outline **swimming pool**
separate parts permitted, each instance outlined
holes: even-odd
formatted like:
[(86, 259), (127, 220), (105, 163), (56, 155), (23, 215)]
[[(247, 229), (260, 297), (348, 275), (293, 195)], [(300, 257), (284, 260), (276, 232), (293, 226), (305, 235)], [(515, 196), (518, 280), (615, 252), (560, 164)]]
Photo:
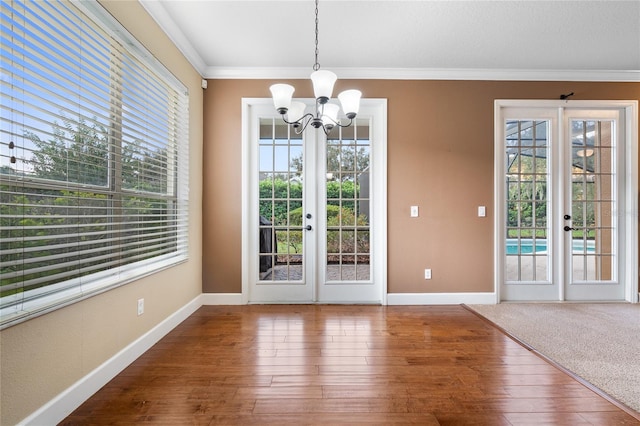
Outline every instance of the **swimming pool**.
[[(547, 243), (546, 239), (535, 239), (535, 248), (533, 239), (506, 239), (506, 255), (527, 254), (537, 253), (542, 254), (547, 252)], [(584, 252), (584, 242), (582, 239), (578, 240), (573, 240), (573, 251), (580, 253)], [(591, 240), (587, 241), (586, 250), (589, 254), (595, 252), (595, 242)]]

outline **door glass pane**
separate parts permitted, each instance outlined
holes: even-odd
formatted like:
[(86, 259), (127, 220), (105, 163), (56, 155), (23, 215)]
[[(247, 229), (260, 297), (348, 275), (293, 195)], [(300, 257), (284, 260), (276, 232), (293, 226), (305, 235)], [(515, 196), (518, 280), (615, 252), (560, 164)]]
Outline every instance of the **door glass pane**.
[(615, 213), (616, 209), (615, 190), (615, 145), (613, 137), (613, 121), (581, 120), (571, 120), (571, 127), (572, 178), (571, 189), (572, 225), (571, 237), (572, 263), (572, 277), (571, 282), (590, 281), (609, 281), (615, 279), (613, 272), (616, 268)]
[(303, 169), (302, 136), (290, 131), (286, 124), (270, 119), (262, 119), (260, 123), (259, 158), (259, 204), (260, 214), (259, 237), (260, 248), (259, 261), (259, 279), (263, 284), (272, 281), (303, 281), (303, 251), (302, 210), (303, 189), (302, 176)]
[(549, 123), (545, 121), (517, 120), (508, 120), (505, 127), (506, 141), (506, 184), (507, 194), (506, 207), (507, 211), (506, 218), (505, 276), (508, 283), (519, 283), (549, 281), (549, 261), (547, 241), (548, 225), (547, 215), (549, 204), (547, 188), (548, 178), (548, 133)]
[(369, 167), (371, 143), (369, 137), (368, 120), (357, 120), (356, 125), (346, 128), (334, 128), (327, 138), (326, 151), (326, 196), (327, 244), (326, 271), (327, 281), (370, 281), (370, 171)]

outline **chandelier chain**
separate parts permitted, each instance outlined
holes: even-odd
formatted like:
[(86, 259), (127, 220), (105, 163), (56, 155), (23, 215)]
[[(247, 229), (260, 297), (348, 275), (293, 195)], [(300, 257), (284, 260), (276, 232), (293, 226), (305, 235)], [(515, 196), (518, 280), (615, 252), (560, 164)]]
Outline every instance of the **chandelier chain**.
[(334, 103), (329, 103), (337, 76), (331, 71), (317, 72), (321, 69), (318, 61), (319, 51), (319, 0), (315, 0), (315, 62), (313, 66), (314, 71), (311, 75), (315, 97), (315, 113), (305, 113), (306, 104), (302, 102), (292, 102), (292, 98), (295, 88), (288, 84), (275, 84), (270, 87), (277, 112), (281, 115), (284, 122), (291, 125), (296, 134), (300, 134), (304, 132), (308, 125), (316, 129), (322, 129), (327, 136), (334, 127), (344, 128), (352, 125), (357, 114), (362, 93), (358, 90), (346, 90), (339, 94), (338, 98), (341, 102), (344, 113), (349, 120), (349, 124), (342, 124), (338, 118), (339, 106)]
[(319, 22), (318, 17), (318, 4), (319, 0), (315, 0), (315, 62), (313, 66), (313, 70), (317, 72), (320, 68), (320, 64), (318, 62), (318, 56), (319, 52), (318, 45), (318, 34), (319, 36), (318, 26)]

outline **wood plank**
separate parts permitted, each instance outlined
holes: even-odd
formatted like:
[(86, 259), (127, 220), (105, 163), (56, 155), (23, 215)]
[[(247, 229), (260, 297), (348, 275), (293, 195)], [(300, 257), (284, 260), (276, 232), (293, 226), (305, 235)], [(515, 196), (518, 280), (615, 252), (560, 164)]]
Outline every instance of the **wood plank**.
[(123, 371), (63, 421), (62, 425), (92, 425), (149, 423), (163, 425), (186, 424), (204, 425), (227, 424), (256, 425), (341, 424), (500, 425), (525, 424), (621, 424), (639, 424), (640, 414), (637, 419), (506, 336), (499, 330), (460, 306), (412, 306), (404, 307), (317, 305), (250, 305), (246, 306), (203, 306)]

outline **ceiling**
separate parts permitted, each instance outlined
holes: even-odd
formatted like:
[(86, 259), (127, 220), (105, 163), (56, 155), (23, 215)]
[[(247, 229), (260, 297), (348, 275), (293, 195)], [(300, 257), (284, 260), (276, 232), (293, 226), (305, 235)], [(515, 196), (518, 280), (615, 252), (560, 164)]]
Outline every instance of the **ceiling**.
[[(513, 0), (470, 1), (452, 0), (321, 0), (319, 6), (319, 62), (323, 68), (333, 70), (341, 78), (452, 79), (640, 81), (640, 0), (569, 1)], [(204, 78), (307, 78), (314, 64), (315, 10), (314, 0), (226, 0), (139, 0)]]

